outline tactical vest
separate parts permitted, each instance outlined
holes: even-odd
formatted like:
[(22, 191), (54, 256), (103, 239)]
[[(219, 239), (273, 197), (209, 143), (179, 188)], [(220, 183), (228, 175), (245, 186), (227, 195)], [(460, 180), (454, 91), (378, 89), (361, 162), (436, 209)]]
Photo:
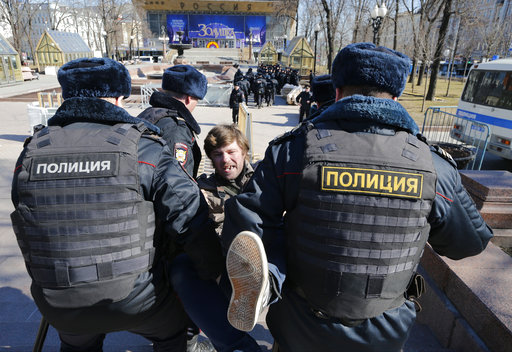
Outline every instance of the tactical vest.
[(348, 322), (356, 321), (377, 316), (389, 309), (400, 306), (405, 301), (404, 294), (416, 269), (429, 233), (430, 226), (427, 221), (435, 194), (436, 176), (429, 147), (414, 136), (405, 132), (398, 132), (394, 135), (382, 135), (366, 133), (352, 133), (331, 129), (311, 129), (307, 132), (303, 171), (297, 205), (287, 216), (288, 252), (288, 272), (287, 276), (300, 294), (308, 301), (312, 309), (322, 315)]
[(44, 289), (67, 291), (65, 307), (79, 307), (93, 294), (97, 303), (103, 300), (116, 301), (128, 296), (137, 275), (151, 269), (154, 254), (153, 241), (155, 218), (152, 202), (146, 201), (141, 193), (138, 172), (138, 148), (139, 140), (146, 129), (142, 123), (138, 125), (120, 124), (98, 128), (61, 127), (57, 126), (47, 127), (37, 132), (26, 146), (21, 168), (17, 178), (17, 189), (19, 196), (19, 203), (11, 217), (15, 233), (29, 273), (34, 282)]

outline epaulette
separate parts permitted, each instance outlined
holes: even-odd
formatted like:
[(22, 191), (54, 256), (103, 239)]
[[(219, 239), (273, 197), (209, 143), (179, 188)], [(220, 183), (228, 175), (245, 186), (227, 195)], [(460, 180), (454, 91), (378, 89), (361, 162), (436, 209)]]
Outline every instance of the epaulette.
[(269, 146), (275, 145), (281, 143), (282, 143), (293, 138), (298, 135), (301, 131), (302, 129), (307, 128), (308, 124), (311, 124), (306, 121), (297, 126), (291, 130), (286, 132), (283, 134), (278, 136), (271, 141), (270, 140)]
[(457, 164), (456, 162), (450, 154), (443, 149), (438, 145), (430, 145), (430, 149), (442, 158), (447, 161), (455, 168), (457, 168)]

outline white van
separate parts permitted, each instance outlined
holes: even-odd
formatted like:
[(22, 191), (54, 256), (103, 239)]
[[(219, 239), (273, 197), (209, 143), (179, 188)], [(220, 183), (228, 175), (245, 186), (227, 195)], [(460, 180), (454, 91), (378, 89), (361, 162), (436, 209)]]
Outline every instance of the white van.
[[(471, 69), (457, 108), (456, 115), (489, 125), (491, 136), (486, 150), (507, 159), (512, 159), (512, 59), (503, 59), (473, 65)], [(481, 127), (471, 124), (455, 125), (450, 133), (452, 137), (466, 143), (472, 129), (480, 129)]]

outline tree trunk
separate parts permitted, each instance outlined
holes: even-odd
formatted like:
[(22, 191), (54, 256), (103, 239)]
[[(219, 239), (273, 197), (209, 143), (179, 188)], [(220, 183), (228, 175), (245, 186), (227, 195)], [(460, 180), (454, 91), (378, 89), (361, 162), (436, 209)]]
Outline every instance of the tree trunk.
[(332, 22), (331, 14), (331, 10), (328, 5), (326, 0), (322, 0), (321, 2), (325, 13), (326, 15), (326, 30), (328, 47), (327, 58), (328, 72), (331, 74), (334, 49), (334, 45), (333, 34), (331, 31), (331, 20)]
[(420, 86), (422, 83), (423, 78), (426, 65), (426, 61), (427, 59), (425, 55), (423, 59), (423, 60), (419, 67), (419, 69), (417, 85)]
[(428, 92), (425, 98), (430, 101), (434, 100), (438, 73), (445, 40), (448, 28), (449, 22), (452, 12), (451, 10), (452, 6), (452, 0), (447, 0), (443, 2), (445, 7), (444, 6), (443, 16), (440, 27), (439, 32), (439, 37), (434, 56)]
[(451, 67), (451, 69), (449, 64), (448, 81), (447, 88), (445, 96), (448, 98), (451, 81), (452, 76), (451, 72), (453, 71), (454, 62), (454, 58), (457, 51), (460, 37), (460, 21), (458, 26), (457, 26), (455, 42), (453, 50), (451, 54), (451, 63), (450, 61)]
[(396, 0), (395, 3), (395, 9), (394, 28), (393, 46), (393, 50), (397, 50), (397, 42), (398, 24), (399, 5), (399, 0)]

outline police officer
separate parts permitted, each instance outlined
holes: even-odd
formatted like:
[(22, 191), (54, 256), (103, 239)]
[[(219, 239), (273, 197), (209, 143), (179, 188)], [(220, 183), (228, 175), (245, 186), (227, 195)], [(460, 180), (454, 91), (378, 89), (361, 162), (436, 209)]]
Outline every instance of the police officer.
[(300, 106), (299, 113), (299, 123), (303, 121), (303, 118), (308, 119), (311, 107), (311, 105), (313, 101), (313, 97), (310, 91), (310, 87), (309, 86), (305, 86), (304, 90), (296, 97), (296, 102), (298, 102)]
[(71, 61), (62, 66), (57, 74), (65, 101), (45, 127), (40, 126), (27, 141), (17, 162), (13, 180), (12, 199), (15, 209), (11, 216), (14, 230), (32, 280), (31, 293), (43, 317), (58, 331), (61, 342), (61, 351), (101, 351), (106, 332), (125, 330), (141, 335), (151, 340), (155, 351), (186, 351), (187, 316), (174, 291), (170, 288), (166, 274), (170, 269), (166, 259), (175, 255), (169, 248), (180, 248), (188, 254), (202, 278), (216, 278), (223, 265), (218, 238), (208, 218), (208, 208), (196, 184), (177, 162), (163, 139), (158, 136), (159, 128), (127, 113), (122, 107), (122, 99), (130, 95), (131, 81), (128, 71), (122, 64), (107, 58), (86, 58)]
[(266, 83), (261, 74), (257, 74), (256, 78), (254, 79), (252, 88), (254, 95), (254, 99), (257, 107), (260, 108), (262, 107), (262, 104), (264, 96)]
[(232, 110), (232, 118), (234, 124), (238, 123), (239, 111), (239, 104), (244, 102), (245, 98), (243, 93), (239, 86), (238, 82), (234, 84), (234, 87), (230, 95), (229, 104), (229, 106)]
[(424, 141), (414, 120), (396, 100), (404, 89), (409, 69), (409, 59), (401, 53), (369, 43), (355, 43), (344, 48), (336, 56), (332, 69), (337, 101), (313, 120), (274, 140), (242, 193), (226, 202), (222, 241), (228, 249), (226, 267), (234, 289), (228, 313), (230, 322), (241, 330), (251, 330), (265, 302), (271, 302), (267, 316), (267, 324), (281, 351), (339, 351), (341, 346), (344, 351), (401, 351), (417, 315), (413, 298), (406, 294), (409, 283), (422, 281), (415, 271), (427, 240), (437, 253), (455, 259), (476, 255), (484, 250), (492, 234), (465, 190), (453, 160)]
[(196, 107), (198, 100), (203, 99), (207, 91), (207, 80), (205, 76), (190, 65), (176, 65), (164, 70), (162, 81), (162, 92), (157, 91), (152, 94), (149, 102), (152, 107), (148, 108), (137, 116), (157, 125), (162, 131), (162, 136), (167, 142), (176, 159), (182, 164), (190, 175), (196, 178), (201, 158), (201, 151), (197, 141), (197, 136), (201, 130), (199, 125), (193, 117), (192, 112)]
[(268, 106), (272, 106), (274, 102), (275, 96), (275, 90), (274, 81), (271, 77), (270, 75), (267, 75), (265, 82), (265, 101), (267, 105)]
[(310, 114), (308, 119), (313, 119), (335, 102), (335, 91), (330, 74), (325, 74), (327, 75), (315, 76), (312, 81), (311, 90), (313, 98), (312, 98), (316, 105), (315, 107), (311, 106), (310, 110)]

